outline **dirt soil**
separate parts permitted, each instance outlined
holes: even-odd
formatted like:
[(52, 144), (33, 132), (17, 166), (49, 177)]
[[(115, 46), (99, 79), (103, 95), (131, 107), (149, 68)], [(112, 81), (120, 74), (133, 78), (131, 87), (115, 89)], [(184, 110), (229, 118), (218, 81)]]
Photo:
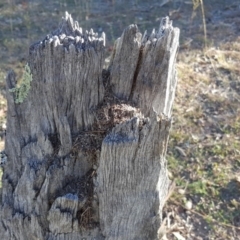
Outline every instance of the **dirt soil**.
[[(169, 168), (169, 176), (176, 184), (164, 209), (164, 220), (161, 227), (162, 239), (176, 240), (193, 239), (203, 239), (236, 240), (240, 238), (240, 104), (240, 0), (168, 0), (153, 0), (149, 1), (139, 0), (61, 0), (57, 1), (25, 0), (2, 0), (0, 4), (0, 136), (0, 149), (4, 149), (4, 137), (6, 126), (5, 76), (8, 69), (13, 68), (17, 73), (20, 79), (27, 61), (28, 49), (31, 44), (43, 38), (58, 27), (59, 22), (65, 11), (69, 11), (84, 29), (92, 28), (100, 33), (105, 30), (107, 37), (107, 49), (106, 56), (111, 54), (114, 41), (129, 24), (136, 23), (142, 32), (146, 29), (158, 28), (161, 17), (168, 15), (173, 21), (173, 25), (181, 29), (180, 45), (177, 64), (178, 76), (178, 84), (173, 113), (173, 121), (167, 157)], [(204, 38), (204, 22), (206, 26), (207, 34)], [(202, 13), (201, 1), (204, 5), (204, 18)]]

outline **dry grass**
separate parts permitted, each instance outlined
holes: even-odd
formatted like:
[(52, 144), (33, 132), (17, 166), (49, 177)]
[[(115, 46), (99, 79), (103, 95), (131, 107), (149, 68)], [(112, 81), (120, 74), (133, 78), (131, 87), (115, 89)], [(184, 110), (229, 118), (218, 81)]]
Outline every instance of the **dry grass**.
[[(240, 231), (240, 212), (239, 208), (240, 196), (240, 186), (239, 182), (240, 166), (240, 111), (239, 107), (240, 101), (240, 77), (239, 73), (240, 45), (234, 41), (233, 45), (229, 43), (222, 44), (220, 49), (210, 47), (205, 53), (198, 51), (193, 51), (188, 55), (184, 52), (180, 53), (180, 60), (178, 64), (179, 81), (173, 115), (174, 122), (169, 144), (168, 157), (170, 174), (177, 184), (177, 190), (167, 204), (166, 212), (172, 212), (171, 223), (168, 228), (172, 230), (167, 234), (168, 239), (174, 239), (174, 232), (179, 231), (187, 239), (238, 239)], [(187, 202), (192, 202), (192, 207), (188, 208)], [(173, 229), (170, 227), (176, 225)]]

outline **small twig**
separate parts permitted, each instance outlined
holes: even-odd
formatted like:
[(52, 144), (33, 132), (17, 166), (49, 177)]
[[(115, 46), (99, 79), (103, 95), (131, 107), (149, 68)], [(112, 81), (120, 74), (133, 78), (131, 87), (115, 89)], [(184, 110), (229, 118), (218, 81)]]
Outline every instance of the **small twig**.
[(167, 202), (167, 201), (171, 196), (175, 189), (176, 185), (175, 181), (173, 180), (170, 185), (168, 189), (168, 193), (166, 197), (165, 198), (164, 203)]
[(81, 215), (81, 221), (83, 221), (84, 214), (91, 208), (89, 207), (87, 207), (83, 213)]
[(204, 7), (203, 0), (200, 0), (201, 5), (202, 17), (203, 24), (204, 36), (205, 50), (207, 47), (207, 34), (206, 21)]

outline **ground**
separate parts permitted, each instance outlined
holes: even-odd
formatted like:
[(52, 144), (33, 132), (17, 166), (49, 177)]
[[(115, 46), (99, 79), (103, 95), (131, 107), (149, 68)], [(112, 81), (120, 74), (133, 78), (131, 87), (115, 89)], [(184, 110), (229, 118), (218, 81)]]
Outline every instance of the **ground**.
[[(4, 149), (4, 134), (6, 127), (6, 107), (4, 78), (8, 68), (13, 68), (20, 78), (27, 60), (28, 48), (30, 44), (42, 38), (57, 27), (60, 20), (66, 10), (72, 14), (84, 28), (93, 28), (99, 32), (105, 31), (108, 37), (106, 56), (111, 53), (114, 40), (119, 36), (125, 27), (132, 23), (138, 24), (140, 30), (157, 28), (161, 17), (168, 15), (173, 21), (173, 25), (180, 28), (181, 32), (179, 53), (177, 63), (178, 83), (173, 112), (173, 122), (167, 156), (169, 172), (169, 177), (177, 184), (164, 209), (164, 221), (162, 227), (163, 239), (223, 239), (240, 239), (240, 94), (240, 2), (236, 0), (225, 1), (221, 0), (196, 1), (184, 0), (161, 1), (157, 0), (147, 1), (111, 1), (101, 0), (89, 1), (83, 0), (53, 1), (49, 4), (45, 1), (3, 0), (0, 4), (0, 93), (0, 148)], [(204, 15), (202, 14), (201, 1), (204, 5)], [(205, 26), (207, 31), (205, 37), (204, 33)]]

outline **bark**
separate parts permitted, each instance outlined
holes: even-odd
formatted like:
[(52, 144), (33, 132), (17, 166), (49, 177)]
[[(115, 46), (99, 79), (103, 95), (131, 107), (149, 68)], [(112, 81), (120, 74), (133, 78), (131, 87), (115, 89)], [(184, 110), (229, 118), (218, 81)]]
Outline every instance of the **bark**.
[(157, 32), (153, 31), (150, 35), (140, 33), (136, 25), (130, 25), (116, 42), (109, 67), (104, 70), (104, 55), (105, 33), (99, 37), (92, 30), (83, 32), (76, 22), (67, 13), (59, 28), (43, 40), (31, 46), (29, 50), (29, 65), (32, 75), (31, 88), (22, 103), (16, 103), (17, 93), (10, 90), (16, 87), (16, 76), (12, 71), (7, 75), (8, 104), (6, 146), (5, 150), (8, 160), (3, 166), (1, 214), (0, 223), (0, 239), (36, 239), (59, 240), (92, 239), (141, 239), (158, 239), (158, 230), (161, 224), (161, 213), (168, 192), (169, 182), (165, 157), (171, 120), (171, 111), (176, 85), (176, 77), (175, 62), (178, 45), (179, 29), (173, 28), (168, 18), (164, 18)]

